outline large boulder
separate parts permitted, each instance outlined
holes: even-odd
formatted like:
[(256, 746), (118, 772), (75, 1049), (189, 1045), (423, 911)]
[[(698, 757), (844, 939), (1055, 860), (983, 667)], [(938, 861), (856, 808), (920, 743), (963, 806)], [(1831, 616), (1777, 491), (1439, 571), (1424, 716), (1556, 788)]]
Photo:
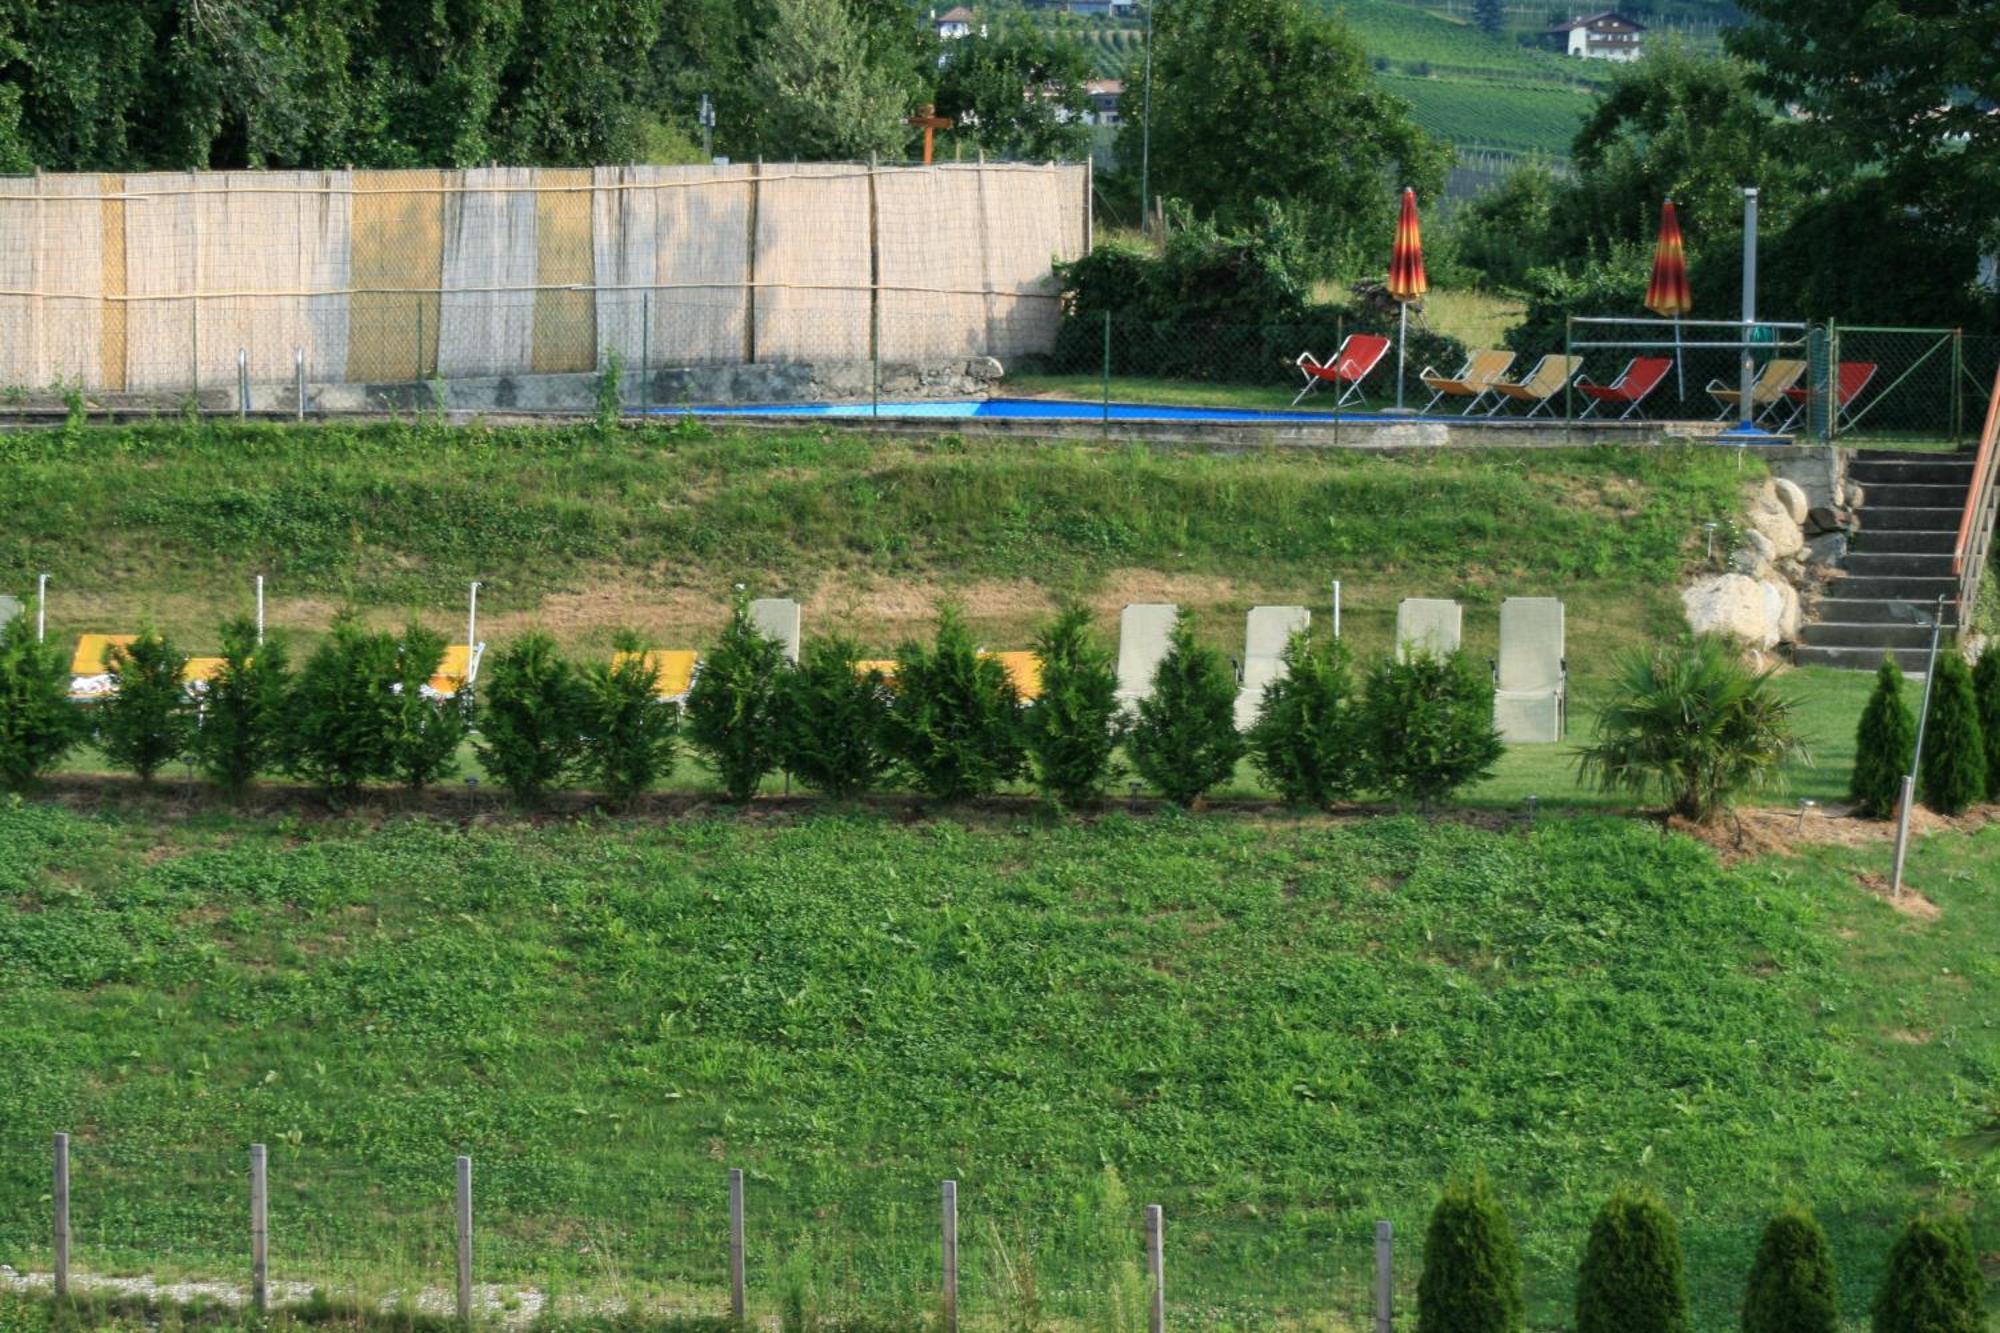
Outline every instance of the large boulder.
[(1735, 572), (1703, 579), (1682, 591), (1684, 610), (1693, 632), (1723, 634), (1759, 650), (1774, 647), (1780, 641), (1780, 622), (1784, 607), (1782, 596), (1766, 591), (1774, 586)]
[(1776, 478), (1771, 483), (1777, 503), (1795, 523), (1804, 524), (1812, 507), (1804, 489), (1794, 482), (1785, 478)]
[(1768, 579), (1759, 583), (1764, 595), (1766, 615), (1779, 643), (1795, 643), (1799, 638), (1803, 625), (1803, 615), (1799, 593), (1792, 584), (1781, 579)]
[(1794, 520), (1781, 503), (1774, 500), (1768, 502), (1760, 501), (1753, 509), (1749, 517), (1751, 527), (1769, 540), (1778, 559), (1783, 559), (1798, 553), (1805, 546), (1805, 535), (1799, 522)]

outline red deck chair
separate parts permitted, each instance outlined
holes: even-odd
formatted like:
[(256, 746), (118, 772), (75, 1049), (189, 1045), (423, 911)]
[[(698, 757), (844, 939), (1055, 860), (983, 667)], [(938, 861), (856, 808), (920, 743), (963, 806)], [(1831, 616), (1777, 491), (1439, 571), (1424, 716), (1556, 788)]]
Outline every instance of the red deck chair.
[[(1852, 406), (1865, 391), (1880, 369), (1877, 363), (1843, 362), (1838, 365), (1836, 393), (1837, 425), (1850, 429), (1853, 424)], [(1792, 412), (1777, 429), (1782, 432), (1791, 430), (1805, 412), (1810, 400), (1811, 388), (1801, 386), (1787, 389), (1784, 397), (1792, 406)]]
[(1379, 366), (1391, 346), (1391, 340), (1384, 336), (1368, 334), (1350, 334), (1333, 357), (1321, 362), (1309, 352), (1301, 354), (1295, 363), (1305, 377), (1305, 386), (1293, 402), (1295, 406), (1324, 383), (1331, 383), (1342, 390), (1334, 406), (1341, 407), (1356, 399), (1366, 402), (1361, 383)]
[(1574, 387), (1591, 400), (1578, 419), (1589, 418), (1601, 408), (1625, 408), (1616, 419), (1623, 420), (1637, 412), (1644, 401), (1665, 379), (1673, 367), (1671, 359), (1640, 357), (1632, 360), (1616, 381), (1609, 385), (1596, 384), (1585, 377), (1579, 377)]

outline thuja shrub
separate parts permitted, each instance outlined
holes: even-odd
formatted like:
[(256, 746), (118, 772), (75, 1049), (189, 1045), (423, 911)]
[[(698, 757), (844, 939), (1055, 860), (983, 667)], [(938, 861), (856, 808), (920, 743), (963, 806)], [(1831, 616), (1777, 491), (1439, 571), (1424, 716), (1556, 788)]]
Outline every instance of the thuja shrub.
[(1283, 653), (1284, 674), (1266, 685), (1256, 721), (1247, 738), (1250, 754), (1262, 778), (1290, 805), (1321, 809), (1354, 794), (1363, 784), (1366, 769), (1359, 741), (1360, 713), (1354, 702), (1349, 652), (1339, 639), (1314, 640), (1304, 630), (1291, 636)]
[(2000, 801), (2000, 647), (1989, 645), (1973, 672), (1973, 685), (1986, 756), (1986, 798), (1992, 801)]
[(405, 628), (396, 643), (397, 683), (391, 739), (390, 766), (395, 776), (414, 792), (453, 775), (457, 768), (457, 752), (467, 732), (467, 711), (471, 705), (470, 691), (463, 685), (452, 698), (432, 698), (424, 692), (440, 668), (448, 645), (442, 635), (413, 623)]
[(649, 661), (636, 635), (619, 634), (613, 660), (591, 664), (581, 674), (580, 685), (584, 736), (582, 768), (610, 804), (621, 808), (671, 772), (679, 723), (679, 709), (658, 696), (659, 676), (657, 665)]
[(1219, 652), (1195, 639), (1193, 618), (1182, 610), (1170, 634), (1168, 650), (1154, 673), (1151, 696), (1141, 701), (1127, 744), (1134, 768), (1145, 781), (1169, 800), (1190, 808), (1209, 790), (1230, 778), (1245, 751), (1245, 740), (1236, 730), (1234, 718), (1235, 676)]
[(782, 767), (802, 784), (843, 800), (859, 796), (882, 784), (893, 762), (888, 747), (887, 686), (879, 669), (860, 670), (861, 650), (853, 640), (836, 636), (807, 640), (797, 665), (784, 674), (777, 710), (777, 747)]
[(1114, 755), (1124, 730), (1118, 701), (1114, 654), (1094, 636), (1089, 609), (1071, 604), (1038, 633), (1035, 646), (1041, 669), (1041, 692), (1026, 711), (1027, 747), (1036, 787), (1059, 808), (1077, 809), (1096, 803), (1115, 776)]
[(751, 618), (746, 600), (739, 597), (716, 645), (703, 657), (686, 703), (686, 727), (691, 744), (721, 780), (730, 800), (744, 804), (752, 799), (764, 777), (778, 768), (777, 717), (781, 679), (787, 665), (783, 645), (761, 633)]
[(143, 784), (151, 784), (159, 769), (186, 754), (194, 731), (195, 713), (184, 682), (187, 656), (163, 635), (147, 629), (128, 645), (116, 645), (108, 652), (105, 665), (114, 682), (114, 691), (94, 708), (97, 742), (108, 759), (133, 771)]
[(1978, 1333), (1984, 1326), (1984, 1284), (1966, 1221), (1958, 1216), (1926, 1215), (1911, 1219), (1892, 1246), (1872, 1310), (1872, 1333)]
[(69, 674), (66, 660), (54, 644), (38, 641), (26, 616), (18, 617), (0, 626), (0, 790), (17, 791), (30, 787), (88, 734), (88, 723), (68, 699)]
[(1593, 1221), (1579, 1273), (1574, 1333), (1688, 1333), (1690, 1326), (1683, 1257), (1675, 1221), (1662, 1202), (1650, 1195), (1622, 1192), (1609, 1199)]
[(1746, 1289), (1742, 1321), (1743, 1333), (1838, 1333), (1838, 1289), (1830, 1246), (1824, 1230), (1810, 1212), (1795, 1205), (1776, 1214), (1767, 1225), (1755, 1254)]
[(1493, 697), (1490, 677), (1475, 668), (1463, 652), (1441, 657), (1416, 652), (1405, 661), (1383, 658), (1369, 670), (1360, 723), (1369, 759), (1371, 785), (1390, 796), (1413, 799), (1428, 808), (1466, 784), (1488, 777), (1505, 749), (1493, 723)]
[(364, 784), (394, 776), (392, 740), (397, 723), (397, 648), (394, 636), (366, 631), (349, 612), (336, 616), (330, 632), (303, 665), (292, 690), (287, 757), (291, 772), (340, 800), (352, 800)]
[(1920, 761), (1920, 787), (1923, 803), (1938, 814), (1957, 815), (1984, 797), (1988, 772), (1986, 750), (1970, 671), (1956, 651), (1940, 654), (1935, 665), (1935, 678), (1930, 684), (1930, 708), (1924, 730), (1924, 749)]
[(283, 637), (273, 632), (260, 644), (254, 619), (238, 616), (221, 625), (222, 664), (207, 683), (193, 745), (196, 763), (205, 776), (234, 797), (240, 797), (259, 774), (279, 765), (286, 745), (291, 682), (289, 655)]
[(550, 790), (563, 786), (574, 774), (583, 754), (586, 701), (575, 667), (560, 654), (553, 639), (540, 632), (527, 634), (500, 652), (484, 672), (476, 750), (482, 764), (522, 805), (538, 805)]
[(932, 644), (910, 643), (900, 649), (888, 718), (888, 737), (898, 765), (918, 791), (942, 800), (955, 801), (987, 795), (1022, 773), (1025, 756), (1020, 700), (1011, 679), (998, 659), (980, 654), (958, 610), (949, 606), (940, 611)]
[(1483, 1178), (1449, 1185), (1433, 1210), (1426, 1237), (1417, 1294), (1417, 1333), (1519, 1333), (1525, 1324), (1521, 1263), (1512, 1225)]
[(1910, 771), (1916, 740), (1916, 718), (1904, 695), (1904, 677), (1893, 657), (1886, 657), (1878, 671), (1876, 684), (1858, 723), (1856, 757), (1849, 788), (1849, 798), (1861, 816), (1878, 819), (1888, 818), (1899, 802), (1903, 780)]

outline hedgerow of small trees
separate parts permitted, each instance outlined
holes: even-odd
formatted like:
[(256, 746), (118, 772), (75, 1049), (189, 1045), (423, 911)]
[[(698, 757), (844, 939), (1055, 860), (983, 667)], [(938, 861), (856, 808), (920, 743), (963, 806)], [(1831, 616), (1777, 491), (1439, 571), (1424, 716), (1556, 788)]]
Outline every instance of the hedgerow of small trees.
[(1910, 1220), (1892, 1246), (1872, 1310), (1872, 1333), (1979, 1333), (1984, 1325), (1984, 1284), (1966, 1220), (1956, 1215), (1922, 1214)]
[(406, 627), (396, 642), (397, 686), (393, 711), (390, 764), (395, 774), (413, 793), (456, 773), (458, 749), (466, 734), (471, 695), (463, 686), (450, 698), (434, 699), (425, 692), (441, 666), (447, 646), (444, 636), (414, 623)]
[(585, 693), (572, 664), (561, 656), (553, 639), (542, 632), (529, 633), (499, 653), (485, 671), (476, 751), (485, 770), (500, 781), (520, 804), (538, 806), (552, 789), (562, 786), (574, 773), (584, 754)]
[(1986, 794), (1988, 800), (2000, 801), (2000, 649), (1989, 647), (1982, 655), (1972, 676), (1979, 720), (1985, 746), (1987, 775)]
[(394, 637), (367, 631), (350, 612), (336, 616), (328, 636), (307, 659), (294, 683), (288, 763), (295, 776), (314, 784), (338, 800), (351, 801), (365, 784), (393, 776), (392, 759), (397, 703), (392, 687), (397, 683), (397, 655)]
[(679, 722), (679, 710), (658, 697), (659, 667), (648, 659), (637, 636), (621, 632), (611, 661), (591, 664), (582, 672), (579, 691), (586, 742), (582, 768), (613, 807), (623, 807), (671, 771)]

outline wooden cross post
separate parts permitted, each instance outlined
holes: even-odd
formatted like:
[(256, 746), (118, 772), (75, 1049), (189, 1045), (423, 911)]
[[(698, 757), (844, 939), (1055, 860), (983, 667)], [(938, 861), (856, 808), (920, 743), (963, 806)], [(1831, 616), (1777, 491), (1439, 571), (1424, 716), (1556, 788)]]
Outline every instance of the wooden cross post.
[(935, 131), (942, 129), (948, 130), (954, 127), (955, 122), (952, 118), (937, 116), (934, 104), (925, 104), (918, 109), (917, 114), (907, 119), (906, 123), (913, 127), (921, 127), (924, 131), (924, 164), (930, 165), (933, 161)]

